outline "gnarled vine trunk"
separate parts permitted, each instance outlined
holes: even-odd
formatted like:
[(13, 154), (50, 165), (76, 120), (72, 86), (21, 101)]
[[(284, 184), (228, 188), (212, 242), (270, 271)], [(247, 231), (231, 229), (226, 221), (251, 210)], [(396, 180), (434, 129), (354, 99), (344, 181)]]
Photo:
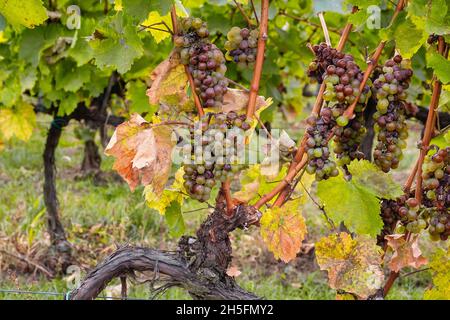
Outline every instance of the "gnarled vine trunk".
[(67, 240), (64, 228), (60, 220), (59, 215), (58, 202), (56, 188), (56, 180), (55, 153), (61, 136), (63, 127), (67, 125), (69, 119), (65, 118), (55, 118), (51, 124), (47, 134), (46, 143), (43, 156), (44, 164), (44, 200), (47, 210), (47, 219), (48, 231), (50, 236), (51, 244), (50, 252), (52, 268), (61, 267), (63, 271), (72, 263), (72, 249), (70, 244)]
[(228, 276), (226, 272), (230, 264), (232, 251), (229, 233), (238, 228), (245, 228), (258, 222), (261, 215), (256, 209), (246, 206), (238, 206), (233, 216), (228, 218), (225, 213), (226, 208), (223, 200), (220, 195), (215, 210), (200, 227), (197, 232), (197, 237), (183, 236), (180, 240), (177, 252), (168, 252), (146, 248), (127, 246), (120, 248), (89, 273), (78, 288), (71, 293), (70, 298), (75, 300), (86, 299), (95, 299), (112, 279), (137, 271), (152, 271), (156, 274), (166, 275), (164, 281), (170, 286), (178, 286), (184, 288), (195, 299), (231, 299), (235, 300), (248, 299), (258, 299), (257, 296), (244, 290), (237, 285), (233, 278)]
[(95, 142), (94, 140), (87, 140), (84, 144), (84, 154), (81, 166), (81, 171), (87, 174), (94, 172), (94, 173), (99, 171), (100, 169), (101, 161), (101, 157), (99, 153), (98, 147)]

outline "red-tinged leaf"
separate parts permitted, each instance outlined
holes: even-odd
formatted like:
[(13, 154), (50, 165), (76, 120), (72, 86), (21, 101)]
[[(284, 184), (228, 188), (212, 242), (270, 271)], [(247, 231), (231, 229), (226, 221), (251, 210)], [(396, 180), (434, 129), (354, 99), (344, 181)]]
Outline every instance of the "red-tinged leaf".
[(294, 259), (301, 248), (302, 243), (307, 233), (305, 222), (299, 208), (301, 201), (297, 199), (292, 201), (287, 202), (285, 206), (281, 207), (273, 207), (265, 211), (260, 221), (261, 227), (261, 235), (269, 250), (274, 254), (275, 258), (280, 259), (286, 263)]
[(130, 120), (118, 126), (105, 151), (105, 154), (113, 156), (116, 158), (113, 168), (126, 180), (129, 185), (131, 190), (134, 190), (140, 182), (144, 185), (152, 185), (154, 192), (159, 195), (163, 190), (169, 176), (172, 162), (171, 156), (175, 141), (172, 137), (172, 128), (162, 125), (153, 127), (147, 121), (137, 114), (134, 114)]
[(428, 263), (427, 259), (421, 255), (422, 253), (418, 245), (418, 235), (412, 235), (409, 241), (406, 241), (404, 234), (394, 234), (385, 236), (385, 238), (388, 242), (388, 246), (392, 248), (394, 252), (389, 262), (389, 268), (395, 272), (399, 272), (402, 268), (407, 267), (412, 267), (417, 269), (424, 265)]

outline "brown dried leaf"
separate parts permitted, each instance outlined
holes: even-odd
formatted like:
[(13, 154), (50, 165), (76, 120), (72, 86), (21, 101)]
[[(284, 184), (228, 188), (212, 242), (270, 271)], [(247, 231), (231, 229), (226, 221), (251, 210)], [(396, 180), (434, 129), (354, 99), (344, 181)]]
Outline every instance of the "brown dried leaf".
[(140, 181), (144, 185), (152, 185), (153, 189), (156, 194), (161, 194), (167, 181), (170, 172), (172, 160), (171, 156), (175, 141), (172, 137), (172, 129), (165, 125), (152, 127), (147, 121), (137, 114), (133, 114), (130, 120), (118, 126), (105, 150), (105, 154), (116, 157), (113, 167), (128, 183), (132, 191), (136, 188)]
[(406, 241), (404, 234), (394, 234), (385, 236), (385, 238), (388, 242), (388, 246), (392, 248), (394, 252), (389, 262), (389, 267), (392, 271), (397, 272), (403, 268), (408, 266), (413, 267), (417, 269), (424, 265), (426, 265), (428, 262), (426, 258), (422, 256), (422, 253), (418, 245), (418, 235), (412, 235), (410, 241)]
[[(239, 112), (243, 110), (246, 110), (249, 98), (249, 93), (245, 91), (238, 89), (231, 89), (229, 88), (224, 96), (224, 99), (221, 112), (222, 111), (226, 113), (232, 111)], [(267, 103), (263, 96), (257, 96), (256, 109), (257, 110), (265, 106)]]

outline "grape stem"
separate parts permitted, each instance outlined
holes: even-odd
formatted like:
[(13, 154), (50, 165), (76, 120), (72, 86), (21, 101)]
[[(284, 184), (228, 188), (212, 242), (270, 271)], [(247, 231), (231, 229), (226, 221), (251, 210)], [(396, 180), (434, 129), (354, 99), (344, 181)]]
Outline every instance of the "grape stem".
[[(279, 195), (274, 204), (276, 206), (282, 206), (290, 193), (288, 188), (287, 188), (298, 173), (306, 165), (307, 161), (305, 157), (306, 145), (308, 134), (305, 132), (299, 146), (294, 158), (290, 165), (287, 176), (285, 178), (275, 189), (262, 197), (256, 204), (260, 207), (277, 195)], [(323, 102), (323, 94), (327, 84), (322, 83), (319, 90), (315, 103), (311, 112), (311, 116), (318, 116)], [(337, 48), (338, 51), (342, 51), (348, 39), (349, 33), (351, 32), (353, 25), (349, 23), (344, 28), (341, 35)], [(353, 7), (352, 13), (355, 13), (358, 9), (357, 7)]]
[[(436, 119), (436, 110), (438, 106), (441, 92), (442, 84), (433, 74), (433, 91), (424, 132), (421, 144), (419, 157), (405, 185), (405, 190), (409, 192), (411, 186), (415, 176), (416, 176), (415, 198), (418, 200), (420, 205), (422, 198), (422, 166), (426, 155), (429, 149), (429, 145), (435, 125)], [(398, 272), (391, 271), (388, 279), (384, 287), (383, 293), (385, 297), (390, 290), (394, 282), (399, 276)], [(438, 52), (446, 58), (448, 53), (446, 49), (446, 44), (443, 37), (439, 35), (438, 42)], [(411, 237), (411, 232), (406, 232), (406, 241), (409, 241)]]
[[(196, 92), (193, 78), (189, 70), (188, 66), (185, 66), (185, 72), (188, 78), (188, 79), (196, 108), (199, 115), (201, 117), (205, 114), (200, 100)], [(176, 7), (174, 4), (171, 9), (171, 17), (173, 32), (174, 35), (178, 34), (177, 15), (176, 11)], [(174, 37), (172, 37), (173, 41)]]
[(326, 42), (328, 46), (331, 46), (331, 42), (330, 37), (326, 23), (325, 19), (324, 18), (324, 14), (323, 12), (319, 12), (318, 15), (324, 35)]
[[(423, 135), (418, 162), (418, 167), (416, 181), (415, 197), (421, 204), (422, 196), (422, 166), (426, 155), (428, 151), (429, 146), (433, 131), (435, 127), (436, 119), (436, 110), (438, 106), (442, 87), (442, 83), (437, 79), (436, 75), (433, 76), (434, 81), (431, 101), (425, 126), (425, 130)], [(446, 58), (444, 53), (446, 45), (442, 36), (439, 36), (438, 41), (438, 52)]]
[(254, 4), (253, 0), (250, 0), (252, 9), (255, 19), (257, 23), (258, 26), (259, 24), (259, 20)]
[(248, 104), (247, 109), (247, 118), (251, 119), (255, 113), (256, 107), (256, 102), (258, 94), (260, 81), (263, 67), (265, 50), (266, 43), (268, 35), (268, 20), (269, 4), (269, 0), (262, 0), (261, 7), (261, 21), (259, 31), (258, 43), (257, 48), (257, 53), (254, 72), (250, 87), (250, 91)]
[(251, 20), (247, 14), (245, 12), (240, 4), (235, 0), (233, 0), (237, 8), (238, 8), (240, 12), (247, 22), (247, 23), (250, 28), (253, 24)]
[[(375, 67), (377, 66), (378, 60), (385, 46), (386, 41), (381, 41), (378, 46), (373, 56), (368, 62), (369, 65), (364, 74), (363, 79), (361, 83), (359, 88), (359, 92), (354, 101), (346, 111), (345, 110), (344, 116), (348, 119), (352, 119), (354, 116), (354, 110), (359, 100), (367, 81), (372, 73)], [(398, 15), (403, 9), (405, 5), (405, 0), (399, 0), (397, 4), (396, 8), (389, 24), (392, 25)]]

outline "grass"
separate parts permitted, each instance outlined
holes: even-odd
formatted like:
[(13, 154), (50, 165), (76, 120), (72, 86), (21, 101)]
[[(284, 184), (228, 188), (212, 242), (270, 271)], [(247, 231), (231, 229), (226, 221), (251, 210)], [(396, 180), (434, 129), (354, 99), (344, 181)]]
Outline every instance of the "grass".
[[(115, 181), (99, 185), (89, 178), (80, 179), (78, 171), (83, 151), (83, 143), (75, 137), (74, 130), (78, 124), (72, 122), (64, 131), (57, 152), (57, 188), (62, 220), (68, 234), (69, 241), (73, 244), (83, 274), (108, 254), (114, 250), (117, 244), (132, 243), (164, 249), (176, 249), (176, 239), (169, 235), (163, 217), (145, 205), (140, 187), (132, 194), (125, 183)], [(38, 261), (49, 243), (46, 227), (45, 208), (42, 195), (43, 183), (43, 173), (42, 152), (44, 148), (46, 131), (51, 120), (48, 116), (39, 116), (37, 129), (29, 142), (9, 141), (4, 151), (0, 153), (0, 247), (5, 250), (29, 256)], [(244, 288), (268, 299), (335, 299), (335, 290), (328, 287), (326, 274), (320, 271), (312, 258), (305, 255), (286, 265), (278, 262), (267, 252), (256, 228), (245, 231), (240, 230), (232, 234), (234, 263), (242, 273), (236, 280)], [(66, 293), (71, 287), (68, 277), (61, 277), (50, 280), (29, 270), (24, 271), (24, 264), (10, 257), (0, 255), (0, 289), (14, 289)], [(393, 299), (421, 299), (424, 291), (430, 282), (430, 272), (422, 272), (415, 275), (400, 279), (394, 286), (388, 298)], [(310, 202), (305, 209), (311, 243), (327, 233), (327, 226), (322, 216)], [(207, 215), (207, 210), (184, 213), (188, 233), (192, 234)], [(57, 296), (4, 293), (0, 292), (0, 299), (63, 299), (62, 294)], [(129, 297), (146, 299), (150, 297), (149, 285), (132, 284), (129, 289)], [(160, 295), (158, 299), (190, 299), (183, 289), (173, 288)], [(116, 296), (120, 294), (119, 282), (115, 280), (102, 294)], [(103, 157), (102, 168), (105, 172), (111, 172), (112, 159)], [(191, 203), (183, 210), (188, 211), (206, 206)], [(414, 159), (413, 152), (407, 154), (408, 164), (403, 164), (404, 168), (408, 168)]]

